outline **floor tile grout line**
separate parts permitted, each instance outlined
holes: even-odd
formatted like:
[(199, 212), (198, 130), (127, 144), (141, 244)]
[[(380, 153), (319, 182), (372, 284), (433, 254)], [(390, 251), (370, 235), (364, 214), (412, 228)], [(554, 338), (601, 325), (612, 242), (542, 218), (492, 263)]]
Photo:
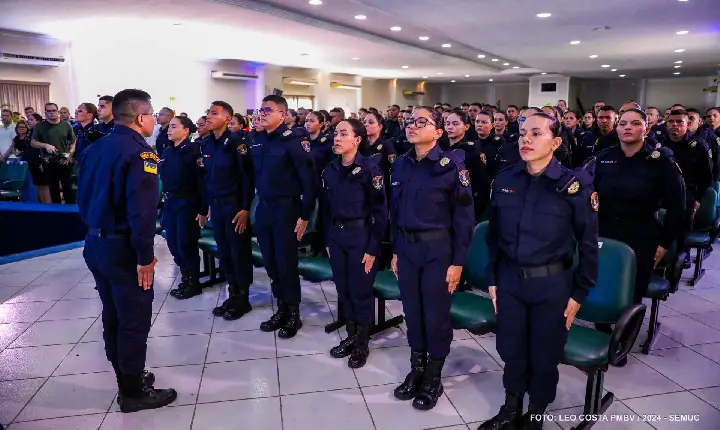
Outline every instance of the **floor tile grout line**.
[[(716, 410), (720, 411), (720, 408), (716, 407), (704, 399), (700, 397), (691, 390), (688, 390), (688, 392), (697, 398)], [(705, 387), (707, 388), (695, 389), (698, 390), (702, 390), (710, 388), (717, 388), (715, 387)]]

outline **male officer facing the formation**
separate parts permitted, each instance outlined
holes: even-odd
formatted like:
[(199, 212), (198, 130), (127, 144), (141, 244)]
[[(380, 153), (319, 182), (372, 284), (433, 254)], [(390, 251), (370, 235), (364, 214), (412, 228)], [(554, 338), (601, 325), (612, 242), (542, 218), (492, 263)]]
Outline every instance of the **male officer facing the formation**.
[(307, 131), (301, 128), (289, 129), (284, 123), (288, 108), (287, 101), (281, 96), (270, 95), (264, 98), (260, 111), (263, 130), (252, 137), (250, 153), (252, 157), (258, 201), (255, 229), (266, 270), (271, 280), (272, 293), (278, 302), (277, 311), (270, 319), (261, 324), (260, 329), (268, 332), (280, 329), (278, 336), (282, 338), (293, 338), (302, 325), (299, 312), (300, 292), (297, 251), (298, 243), (304, 233), (316, 203), (316, 185), (314, 177), (314, 163)]
[(157, 262), (154, 253), (156, 210), (159, 198), (157, 173), (159, 158), (146, 143), (144, 137), (151, 136), (154, 125), (153, 110), (149, 95), (144, 91), (130, 89), (119, 92), (114, 98), (112, 108), (116, 124), (111, 133), (87, 148), (80, 164), (78, 183), (78, 205), (80, 217), (89, 228), (85, 243), (84, 258), (94, 278), (103, 306), (102, 317), (106, 355), (116, 374), (119, 391), (118, 400), (122, 412), (132, 412), (161, 407), (171, 403), (178, 397), (174, 389), (155, 389), (152, 385), (155, 376), (144, 371), (148, 338), (152, 314), (154, 266)]

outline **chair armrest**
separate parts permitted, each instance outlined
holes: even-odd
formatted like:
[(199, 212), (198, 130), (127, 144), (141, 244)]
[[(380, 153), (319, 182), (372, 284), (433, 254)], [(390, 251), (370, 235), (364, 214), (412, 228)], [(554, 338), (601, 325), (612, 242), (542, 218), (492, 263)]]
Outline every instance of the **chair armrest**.
[(674, 265), (667, 268), (666, 276), (671, 285), (670, 292), (671, 294), (677, 292), (679, 284), (685, 264), (685, 260), (687, 255), (687, 251), (685, 251), (678, 254), (677, 259)]
[(616, 324), (611, 336), (608, 352), (609, 364), (616, 365), (629, 354), (634, 344), (641, 329), (646, 309), (645, 304), (635, 304), (624, 311)]

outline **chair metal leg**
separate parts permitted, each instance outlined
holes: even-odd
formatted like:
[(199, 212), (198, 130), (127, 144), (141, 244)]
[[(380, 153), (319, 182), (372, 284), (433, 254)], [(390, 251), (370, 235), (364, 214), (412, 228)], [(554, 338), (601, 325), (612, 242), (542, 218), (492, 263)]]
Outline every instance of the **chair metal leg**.
[(648, 336), (645, 342), (641, 346), (643, 354), (648, 355), (654, 344), (661, 325), (659, 321), (659, 309), (660, 299), (656, 298), (653, 298), (652, 301), (650, 318), (649, 323)]
[(331, 333), (343, 327), (347, 324), (347, 320), (345, 317), (343, 309), (344, 309), (342, 302), (338, 301), (338, 306), (337, 310), (338, 312), (337, 319), (331, 323), (327, 324), (324, 329), (326, 333)]
[(202, 287), (206, 288), (225, 281), (225, 276), (223, 271), (219, 269), (219, 261), (216, 265), (216, 260), (214, 256), (208, 252), (204, 252), (203, 260), (207, 262), (207, 270), (209, 274), (209, 279), (201, 283)]
[(702, 268), (703, 260), (702, 256), (703, 250), (702, 248), (697, 248), (696, 261), (695, 266), (695, 270), (693, 278), (689, 281), (689, 285), (694, 286), (701, 280), (705, 273), (705, 270)]
[(202, 264), (203, 268), (199, 275), (200, 278), (202, 278), (210, 276), (210, 258), (211, 258), (207, 252), (206, 251), (202, 251)]
[[(603, 390), (604, 372), (605, 369), (597, 368), (586, 370), (588, 376), (586, 388), (586, 393), (584, 409), (583, 415), (602, 415), (607, 410), (614, 400), (614, 393), (608, 392), (603, 398), (602, 394)], [(587, 420), (580, 423), (578, 426), (572, 427), (573, 430), (585, 430), (590, 429), (597, 421)]]
[(386, 301), (382, 298), (377, 298), (377, 313), (375, 323), (371, 329), (370, 335), (374, 335), (380, 333), (392, 327), (398, 327), (404, 320), (404, 316), (400, 315), (392, 318), (386, 321), (385, 314), (385, 307)]

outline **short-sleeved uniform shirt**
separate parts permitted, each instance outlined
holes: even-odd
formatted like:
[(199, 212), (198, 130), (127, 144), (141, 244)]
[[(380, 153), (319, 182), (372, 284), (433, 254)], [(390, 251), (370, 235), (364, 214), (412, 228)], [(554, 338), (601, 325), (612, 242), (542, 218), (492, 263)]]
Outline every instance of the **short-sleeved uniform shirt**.
[(69, 148), (68, 143), (77, 140), (71, 126), (67, 121), (61, 121), (57, 124), (53, 124), (47, 121), (43, 121), (34, 127), (33, 134), (33, 139), (39, 142), (49, 144), (53, 146), (61, 153), (69, 153)]

